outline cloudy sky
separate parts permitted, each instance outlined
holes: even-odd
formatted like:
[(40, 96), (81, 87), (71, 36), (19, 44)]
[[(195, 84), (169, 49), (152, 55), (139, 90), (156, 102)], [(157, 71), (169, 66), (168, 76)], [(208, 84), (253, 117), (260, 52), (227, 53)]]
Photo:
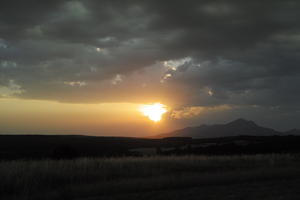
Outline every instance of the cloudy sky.
[[(2, 0), (0, 4), (0, 133), (33, 132), (58, 133), (121, 134), (144, 132), (142, 135), (205, 123), (221, 123), (242, 117), (279, 130), (286, 130), (290, 128), (299, 128), (300, 112), (300, 2), (296, 0), (254, 0), (250, 1), (232, 0), (187, 0), (183, 1), (173, 0), (55, 0), (48, 1), (32, 0), (21, 1)], [(158, 102), (168, 105), (169, 112), (165, 114), (163, 122), (155, 127), (135, 112), (137, 105)], [(124, 128), (124, 133), (116, 129), (116, 124)]]

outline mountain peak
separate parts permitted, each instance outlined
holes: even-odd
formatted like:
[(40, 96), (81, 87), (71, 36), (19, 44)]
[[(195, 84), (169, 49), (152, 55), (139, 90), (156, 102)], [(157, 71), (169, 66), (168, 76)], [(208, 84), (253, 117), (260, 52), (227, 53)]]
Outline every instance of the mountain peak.
[(228, 123), (227, 125), (232, 125), (243, 126), (247, 125), (245, 126), (257, 126), (257, 124), (255, 122), (241, 118), (238, 119)]
[(233, 121), (226, 124), (204, 125), (199, 126), (195, 127), (190, 127), (177, 130), (174, 131), (169, 133), (159, 135), (159, 137), (183, 137), (204, 138), (213, 138), (220, 137), (237, 136), (241, 135), (260, 136), (264, 136), (279, 135), (282, 133), (272, 129), (259, 126), (255, 122), (241, 118), (238, 119)]

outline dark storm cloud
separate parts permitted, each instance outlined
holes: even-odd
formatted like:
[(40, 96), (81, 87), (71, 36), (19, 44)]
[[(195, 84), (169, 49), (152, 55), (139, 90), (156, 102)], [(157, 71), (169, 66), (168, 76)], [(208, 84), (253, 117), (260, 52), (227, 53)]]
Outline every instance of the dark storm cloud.
[[(25, 98), (50, 99), (65, 101), (89, 101), (93, 102), (114, 101), (139, 101), (143, 98), (147, 99), (177, 99), (178, 103), (187, 106), (228, 104), (239, 105), (284, 106), (291, 104), (298, 106), (300, 77), (299, 56), (300, 45), (299, 2), (290, 0), (282, 1), (201, 1), (197, 0), (177, 1), (139, 0), (131, 1), (88, 0), (82, 1), (31, 1), (1, 1), (0, 12), (0, 85), (7, 90), (13, 82), (21, 90), (14, 95)], [(159, 62), (165, 61), (179, 61), (187, 57), (191, 59), (176, 66), (177, 69), (168, 68)], [(165, 79), (160, 82), (161, 76)]]
[(2, 0), (0, 8), (0, 29), (1, 37), (14, 40), (23, 39), (26, 37), (25, 34), (26, 29), (33, 26), (43, 23), (49, 19), (50, 15), (52, 15), (52, 11), (57, 9), (64, 1), (56, 0), (51, 1), (43, 2), (36, 0), (18, 1)]

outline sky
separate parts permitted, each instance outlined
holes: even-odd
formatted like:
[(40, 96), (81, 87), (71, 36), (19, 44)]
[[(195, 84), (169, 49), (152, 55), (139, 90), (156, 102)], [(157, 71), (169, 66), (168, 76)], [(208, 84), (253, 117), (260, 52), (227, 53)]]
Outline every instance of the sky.
[[(254, 0), (250, 1), (230, 0), (163, 0), (53, 0), (49, 1), (29, 0), (24, 1), (2, 0), (0, 8), (0, 134), (80, 134), (101, 135), (146, 136), (187, 126), (194, 126), (204, 124), (224, 123), (239, 118), (243, 118), (254, 121), (261, 125), (284, 131), (293, 128), (299, 128), (300, 112), (300, 2), (296, 0)], [(169, 109), (160, 122), (154, 123), (139, 112), (139, 107), (151, 103), (162, 103)]]

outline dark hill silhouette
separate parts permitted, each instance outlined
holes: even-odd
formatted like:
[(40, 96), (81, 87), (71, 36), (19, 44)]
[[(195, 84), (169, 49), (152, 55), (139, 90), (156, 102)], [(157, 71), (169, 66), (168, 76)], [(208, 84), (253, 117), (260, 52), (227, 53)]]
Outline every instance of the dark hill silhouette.
[(72, 159), (80, 157), (109, 157), (132, 156), (140, 156), (147, 155), (148, 150), (156, 150), (156, 154), (167, 155), (181, 155), (185, 154), (206, 155), (222, 155), (275, 153), (300, 153), (300, 131), (295, 129), (285, 132), (279, 132), (272, 129), (259, 126), (252, 121), (239, 119), (226, 124), (206, 125), (202, 125), (198, 127), (189, 127), (166, 134), (158, 135), (163, 139), (153, 138), (108, 137), (94, 136), (70, 135), (0, 135), (0, 160), (30, 159)]
[(124, 137), (97, 137), (93, 136), (71, 135), (0, 135), (0, 160), (13, 159), (20, 159), (24, 158), (31, 159), (35, 159), (50, 158), (59, 159), (81, 157), (98, 157), (105, 156), (103, 157), (122, 156), (131, 155), (128, 150), (132, 148), (155, 146), (157, 142), (153, 139), (148, 139)]
[(237, 119), (237, 120), (230, 122), (226, 124), (206, 125), (202, 125), (197, 127), (189, 127), (171, 132), (170, 133), (162, 134), (157, 136), (158, 138), (171, 137), (182, 137), (203, 138), (215, 138), (220, 137), (237, 136), (241, 135), (258, 136), (266, 136), (279, 135), (283, 135), (283, 133), (270, 128), (261, 127), (252, 121), (247, 120), (243, 119)]

